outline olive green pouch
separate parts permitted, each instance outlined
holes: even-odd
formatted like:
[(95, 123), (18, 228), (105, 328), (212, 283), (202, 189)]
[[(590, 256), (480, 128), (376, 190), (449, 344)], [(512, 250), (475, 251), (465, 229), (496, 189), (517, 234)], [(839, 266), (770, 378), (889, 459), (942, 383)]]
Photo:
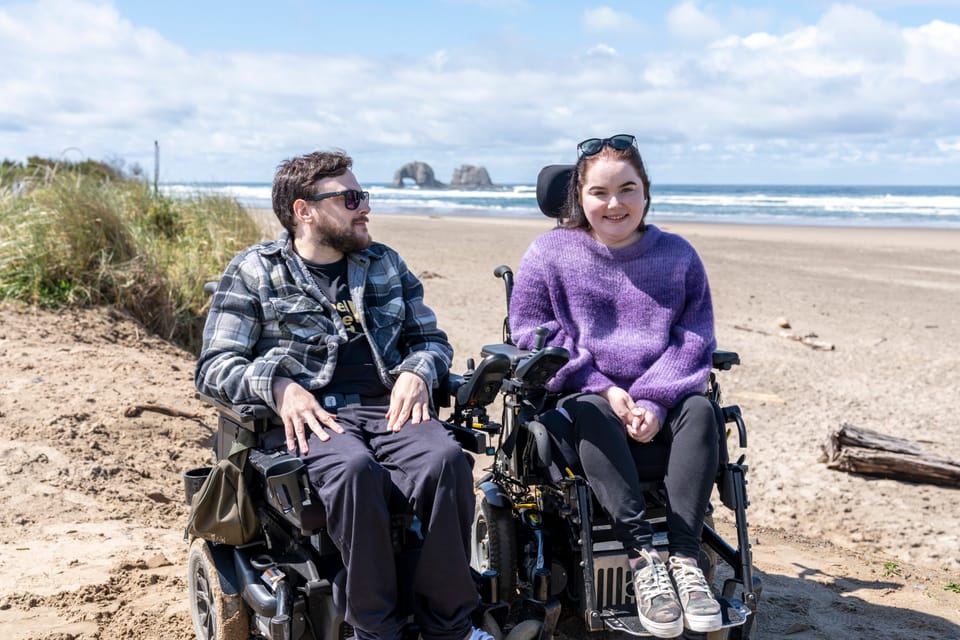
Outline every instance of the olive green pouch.
[(247, 460), (254, 438), (253, 434), (241, 429), (228, 454), (215, 465), (191, 501), (191, 510), (185, 533), (185, 539), (191, 536), (203, 538), (212, 542), (236, 546), (249, 542), (257, 535), (259, 528), (259, 519), (248, 491), (245, 477)]

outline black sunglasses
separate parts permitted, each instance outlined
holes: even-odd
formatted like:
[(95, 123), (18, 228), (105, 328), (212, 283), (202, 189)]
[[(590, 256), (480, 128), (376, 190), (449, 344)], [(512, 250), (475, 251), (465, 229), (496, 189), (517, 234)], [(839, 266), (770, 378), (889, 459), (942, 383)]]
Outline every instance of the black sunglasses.
[(356, 210), (360, 205), (362, 201), (369, 199), (369, 192), (351, 189), (339, 191), (317, 194), (303, 197), (302, 199), (306, 201), (320, 201), (329, 198), (340, 196), (344, 196), (344, 205), (347, 210)]
[(636, 140), (634, 136), (629, 134), (620, 134), (607, 138), (592, 138), (585, 140), (578, 144), (577, 148), (578, 152), (578, 157), (591, 156), (600, 152), (604, 146), (608, 145), (614, 149), (620, 151), (625, 150), (636, 145)]

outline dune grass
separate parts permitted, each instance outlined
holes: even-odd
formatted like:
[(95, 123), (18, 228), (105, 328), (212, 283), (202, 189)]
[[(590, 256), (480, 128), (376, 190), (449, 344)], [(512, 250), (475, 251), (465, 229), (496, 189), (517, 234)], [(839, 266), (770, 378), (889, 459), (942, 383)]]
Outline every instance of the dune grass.
[(132, 180), (104, 180), (101, 176), (69, 171), (49, 174), (15, 185), (0, 186), (0, 300), (11, 299), (46, 308), (107, 305), (129, 313), (153, 333), (197, 353), (209, 297), (202, 291), (204, 282), (217, 279), (231, 258), (241, 249), (261, 239), (259, 229), (234, 199), (207, 196), (181, 200), (154, 193), (145, 183)]

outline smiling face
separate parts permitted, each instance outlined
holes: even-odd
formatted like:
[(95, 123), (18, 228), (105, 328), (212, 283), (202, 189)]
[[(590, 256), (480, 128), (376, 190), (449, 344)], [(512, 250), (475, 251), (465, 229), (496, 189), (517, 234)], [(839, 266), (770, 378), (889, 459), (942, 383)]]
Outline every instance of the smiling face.
[(645, 202), (643, 182), (635, 167), (629, 161), (613, 157), (606, 153), (601, 153), (586, 166), (579, 192), (579, 199), (592, 234), (598, 241), (611, 248), (620, 248), (630, 245), (640, 237), (638, 230), (643, 220)]

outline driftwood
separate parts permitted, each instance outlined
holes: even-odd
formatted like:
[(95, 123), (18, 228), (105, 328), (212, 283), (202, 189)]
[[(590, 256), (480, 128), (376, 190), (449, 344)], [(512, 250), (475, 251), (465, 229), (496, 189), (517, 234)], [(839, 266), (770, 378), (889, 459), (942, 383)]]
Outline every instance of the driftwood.
[(831, 343), (824, 341), (818, 339), (818, 335), (815, 333), (799, 334), (794, 332), (782, 331), (779, 335), (784, 338), (790, 339), (799, 342), (816, 350), (832, 351), (836, 347)]
[(143, 412), (148, 411), (154, 412), (174, 417), (180, 417), (198, 420), (203, 417), (201, 415), (162, 405), (150, 403), (144, 404), (135, 404), (127, 406), (122, 414), (127, 418), (139, 417)]
[[(817, 334), (812, 332), (804, 334), (784, 330), (779, 332), (780, 337), (796, 341), (809, 347), (815, 350), (831, 351), (835, 350), (835, 344), (820, 340)], [(743, 325), (733, 325), (734, 329), (758, 334), (768, 336), (773, 335), (769, 332), (761, 329), (753, 328)], [(788, 321), (784, 319), (777, 322), (781, 327), (785, 324), (787, 329), (790, 326)]]
[(823, 449), (822, 461), (831, 469), (908, 481), (949, 486), (960, 486), (960, 461), (928, 453), (911, 441), (886, 435), (844, 423), (830, 435)]

